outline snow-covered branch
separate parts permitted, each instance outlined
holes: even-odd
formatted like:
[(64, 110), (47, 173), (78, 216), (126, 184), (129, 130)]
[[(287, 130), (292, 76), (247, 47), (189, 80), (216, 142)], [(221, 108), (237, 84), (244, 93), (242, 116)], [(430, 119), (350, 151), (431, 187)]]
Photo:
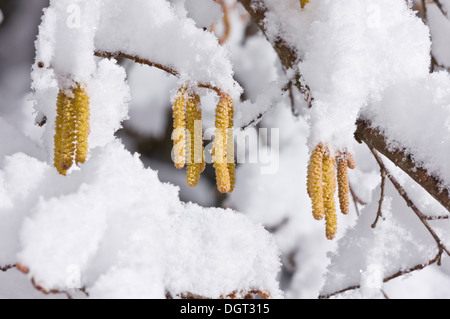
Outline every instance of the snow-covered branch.
[[(392, 142), (381, 130), (372, 128), (377, 126), (372, 123), (369, 119), (365, 118), (364, 121), (360, 118), (357, 122), (357, 127), (356, 134), (357, 138), (374, 148), (386, 156), (409, 175), (444, 206), (450, 212), (450, 201), (449, 190), (443, 186), (447, 181), (432, 173), (427, 169), (427, 165), (419, 165), (413, 160), (418, 158), (416, 154), (403, 151), (411, 147), (399, 145), (395, 148), (390, 147), (388, 141)], [(239, 0), (251, 16), (253, 20), (267, 37), (278, 54), (281, 61), (286, 69), (294, 68), (302, 59), (297, 49), (289, 45), (287, 41), (283, 38), (283, 34), (272, 35), (273, 30), (267, 30), (269, 11), (266, 6), (266, 1), (260, 0)], [(298, 81), (294, 84), (299, 88), (300, 92), (305, 93), (307, 86), (300, 81)], [(299, 73), (296, 79), (302, 79)]]

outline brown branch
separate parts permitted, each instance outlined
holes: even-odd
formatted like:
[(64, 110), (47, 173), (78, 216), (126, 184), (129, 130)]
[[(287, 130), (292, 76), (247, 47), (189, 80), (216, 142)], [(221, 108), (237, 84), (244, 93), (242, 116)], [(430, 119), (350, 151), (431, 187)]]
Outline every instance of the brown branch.
[[(430, 176), (426, 170), (415, 165), (412, 160), (414, 154), (407, 154), (402, 151), (393, 151), (388, 148), (385, 136), (375, 130), (371, 129), (370, 123), (362, 120), (358, 120), (357, 125), (357, 130), (354, 135), (358, 140), (362, 141), (374, 148), (386, 156), (396, 165), (401, 168), (437, 200), (450, 212), (450, 195), (448, 190), (442, 189), (440, 180), (436, 177)], [(262, 0), (238, 0), (243, 5), (250, 15), (252, 19), (264, 33), (266, 31), (264, 21), (267, 10)], [(290, 48), (281, 37), (272, 44), (279, 56), (281, 62), (287, 69), (292, 68), (301, 60), (298, 56), (294, 49)], [(299, 88), (301, 92), (309, 92), (308, 87), (302, 85), (300, 79), (302, 75), (298, 75), (297, 80), (294, 84)]]
[(224, 34), (219, 38), (219, 44), (222, 45), (227, 42), (231, 34), (232, 24), (231, 26), (230, 15), (230, 9), (229, 7), (224, 0), (216, 0), (215, 2), (221, 5), (224, 14), (223, 19), (223, 21), (225, 28)]
[(366, 143), (371, 148), (375, 149), (384, 155), (407, 174), (420, 185), (445, 208), (450, 212), (450, 195), (448, 190), (441, 187), (441, 181), (437, 178), (430, 175), (426, 169), (417, 166), (412, 159), (414, 155), (402, 150), (393, 151), (389, 147), (385, 137), (378, 130), (371, 128), (370, 124), (366, 121), (359, 120), (357, 123), (357, 129), (355, 133), (356, 138)]
[(376, 228), (379, 218), (382, 218), (382, 207), (385, 196), (385, 189), (387, 172), (384, 168), (380, 168), (381, 178), (381, 192), (380, 196), (378, 209), (376, 218), (374, 222), (371, 226), (371, 228)]
[[(436, 256), (436, 257), (432, 259), (426, 263), (417, 265), (413, 267), (409, 268), (405, 270), (401, 270), (383, 279), (383, 283), (386, 283), (394, 279), (411, 273), (416, 271), (421, 270), (438, 262), (441, 260), (442, 252), (441, 250)], [(354, 285), (329, 294), (321, 295), (317, 298), (322, 299), (327, 299), (329, 298), (345, 292), (353, 290), (359, 289), (362, 287), (359, 285)]]
[[(166, 72), (174, 76), (179, 77), (179, 72), (173, 68), (157, 63), (148, 60), (137, 56), (121, 52), (115, 52), (95, 51), (94, 54), (98, 57), (111, 59), (112, 58), (118, 59), (119, 58), (123, 58), (131, 60), (137, 63), (146, 65), (157, 68)], [(198, 83), (197, 86), (199, 87), (208, 89), (216, 91), (218, 95), (222, 95), (222, 90), (219, 88), (206, 83)]]
[[(290, 47), (285, 40), (280, 37), (273, 41), (267, 36), (264, 22), (267, 10), (263, 0), (238, 0), (244, 7), (250, 15), (255, 24), (257, 25), (266, 37), (269, 42), (270, 42), (277, 53), (282, 64), (287, 69), (296, 69), (296, 65), (301, 61), (301, 57), (297, 53), (294, 48)], [(304, 96), (310, 108), (313, 100), (310, 94), (309, 86), (302, 84), (301, 75), (297, 74), (294, 84)]]
[(14, 265), (10, 265), (2, 266), (0, 267), (0, 271), (5, 272), (11, 269), (16, 267), (15, 263)]
[(445, 220), (450, 219), (450, 216), (424, 216), (424, 219), (427, 220), (431, 221), (438, 220)]
[(422, 223), (427, 229), (437, 244), (440, 252), (445, 251), (450, 257), (450, 252), (439, 237), (434, 230), (427, 221), (427, 217), (421, 212), (410, 198), (404, 189), (391, 173), (387, 169), (377, 151), (373, 147), (369, 146), (369, 148), (374, 156), (381, 169), (386, 171), (388, 177), (400, 195), (405, 201), (408, 207), (415, 213)]
[(358, 197), (351, 184), (349, 186), (350, 193), (352, 197), (355, 208), (358, 217), (360, 214), (358, 204), (363, 205), (363, 206), (368, 204), (362, 200)]

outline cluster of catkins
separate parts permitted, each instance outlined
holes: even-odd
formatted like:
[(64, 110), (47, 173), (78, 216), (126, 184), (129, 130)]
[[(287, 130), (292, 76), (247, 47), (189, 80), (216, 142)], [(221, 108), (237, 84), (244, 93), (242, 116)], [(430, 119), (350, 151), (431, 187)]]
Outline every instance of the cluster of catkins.
[[(187, 165), (187, 184), (192, 187), (197, 185), (201, 174), (205, 168), (205, 161), (203, 143), (201, 102), (197, 93), (185, 87), (181, 87), (178, 91), (177, 95), (173, 103), (173, 133), (172, 138), (174, 142), (174, 162), (176, 168), (181, 169)], [(232, 193), (235, 183), (235, 165), (234, 156), (233, 119), (234, 115), (233, 106), (233, 102), (230, 96), (222, 92), (219, 92), (219, 102), (216, 108), (215, 130), (215, 137), (213, 147), (213, 161), (216, 172), (216, 177), (218, 190), (223, 193)]]
[(88, 136), (90, 131), (89, 122), (90, 113), (89, 106), (89, 98), (84, 88), (78, 83), (73, 88), (65, 89), (60, 89), (57, 99), (57, 115), (55, 124), (54, 147), (54, 165), (59, 173), (63, 175), (67, 174), (68, 170), (72, 167), (74, 162), (77, 164), (85, 162), (88, 154)]
[(312, 153), (308, 167), (307, 182), (307, 191), (312, 203), (312, 209), (313, 215), (316, 220), (322, 220), (325, 216), (326, 226), (326, 237), (330, 240), (335, 238), (337, 231), (337, 217), (334, 196), (337, 184), (340, 207), (341, 212), (345, 215), (349, 213), (349, 185), (347, 168), (354, 169), (356, 165), (351, 155), (346, 153), (333, 156), (328, 148), (322, 144), (319, 144)]

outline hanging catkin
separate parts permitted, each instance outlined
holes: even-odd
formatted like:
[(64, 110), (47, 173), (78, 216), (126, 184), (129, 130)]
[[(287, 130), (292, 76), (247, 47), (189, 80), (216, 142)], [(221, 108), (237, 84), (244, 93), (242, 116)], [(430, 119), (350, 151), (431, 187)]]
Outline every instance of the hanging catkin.
[(228, 113), (229, 121), (227, 133), (227, 165), (229, 173), (230, 179), (230, 192), (233, 192), (235, 185), (235, 165), (236, 167), (234, 156), (235, 155), (234, 148), (234, 133), (233, 129), (234, 125), (234, 108), (232, 99), (229, 99), (228, 109)]
[(199, 180), (203, 164), (203, 158), (202, 135), (201, 121), (198, 121), (199, 117), (199, 108), (200, 98), (195, 94), (190, 94), (186, 103), (186, 110), (188, 138), (186, 151), (187, 157), (187, 183), (191, 188), (197, 185)]
[(186, 156), (186, 96), (186, 88), (180, 88), (173, 104), (173, 128), (174, 128), (172, 137), (174, 145), (174, 161), (176, 169), (181, 169), (185, 166)]
[(229, 115), (230, 96), (223, 94), (221, 94), (216, 110), (215, 127), (215, 136), (213, 146), (213, 155), (214, 167), (216, 171), (216, 179), (218, 190), (222, 193), (227, 193), (231, 192), (231, 185), (230, 172), (227, 163), (227, 130), (230, 124)]
[(75, 111), (73, 103), (73, 98), (69, 97), (63, 90), (60, 90), (57, 99), (57, 114), (55, 124), (54, 147), (54, 165), (58, 172), (63, 175), (66, 175), (68, 170), (72, 167), (74, 159), (76, 146), (76, 124)]
[(323, 171), (322, 167), (323, 167), (324, 146), (320, 143), (314, 150), (311, 156), (307, 174), (307, 190), (312, 202), (312, 209), (313, 215), (316, 220), (322, 220), (325, 213), (324, 209), (323, 190)]
[(349, 213), (349, 187), (347, 165), (348, 165), (346, 157), (339, 157), (337, 160), (337, 177), (338, 191), (340, 207), (341, 212), (346, 215)]
[(197, 115), (195, 125), (196, 141), (196, 163), (199, 164), (200, 169), (200, 173), (201, 173), (205, 170), (206, 166), (204, 150), (203, 145), (203, 134), (202, 113), (201, 100), (198, 94), (196, 94), (195, 97), (197, 105)]
[(76, 123), (76, 150), (75, 161), (77, 165), (80, 163), (85, 163), (88, 153), (88, 137), (90, 132), (89, 117), (90, 119), (89, 98), (86, 93), (85, 89), (78, 84), (76, 88), (73, 91), (74, 97), (73, 102), (73, 106), (75, 111)]
[(323, 203), (325, 212), (326, 230), (326, 237), (330, 240), (334, 239), (336, 235), (337, 231), (337, 219), (335, 203), (334, 196), (336, 189), (336, 177), (335, 173), (336, 169), (335, 159), (327, 149), (323, 156)]

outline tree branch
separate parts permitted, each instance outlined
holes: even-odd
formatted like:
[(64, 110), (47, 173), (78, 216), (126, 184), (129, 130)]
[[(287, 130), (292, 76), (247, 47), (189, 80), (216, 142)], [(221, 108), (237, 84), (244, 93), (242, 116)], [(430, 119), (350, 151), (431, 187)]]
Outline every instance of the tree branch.
[[(357, 129), (354, 136), (359, 140), (374, 148), (391, 160), (392, 162), (403, 170), (419, 184), (450, 212), (450, 195), (448, 190), (442, 189), (440, 180), (436, 177), (432, 176), (424, 169), (416, 166), (412, 159), (414, 154), (408, 154), (402, 151), (393, 151), (388, 148), (387, 143), (387, 138), (377, 131), (371, 128), (371, 124), (367, 121), (357, 120)], [(267, 10), (263, 0), (237, 0), (243, 5), (250, 15), (253, 20), (265, 35), (266, 31), (264, 21)], [(302, 59), (297, 54), (294, 49), (290, 48), (284, 40), (280, 38), (272, 44), (286, 70), (292, 68)], [(309, 88), (301, 84), (299, 80), (302, 76), (298, 75), (295, 84), (301, 92), (309, 94)], [(314, 99), (310, 97), (310, 102)]]
[(11, 269), (16, 267), (16, 265), (7, 265), (5, 266), (0, 266), (0, 271), (5, 272)]
[[(394, 279), (411, 273), (416, 271), (421, 270), (438, 262), (441, 260), (442, 252), (439, 252), (437, 256), (426, 263), (417, 265), (413, 267), (403, 270), (401, 270), (383, 279), (383, 283), (386, 283)], [(348, 287), (332, 293), (324, 295), (321, 295), (317, 298), (322, 299), (327, 299), (329, 298), (345, 292), (353, 290), (360, 289), (361, 287), (360, 285), (356, 285), (354, 286)]]
[(397, 180), (387, 169), (377, 151), (373, 147), (369, 146), (369, 148), (374, 156), (382, 171), (384, 170), (386, 172), (387, 176), (398, 192), (404, 199), (408, 207), (415, 213), (422, 223), (427, 229), (433, 238), (436, 242), (441, 253), (444, 251), (450, 256), (450, 251), (444, 244), (434, 230), (430, 225), (427, 220), (427, 216), (426, 216), (421, 212), (410, 198), (404, 189)]
[(370, 123), (366, 121), (359, 120), (357, 123), (357, 129), (354, 136), (359, 140), (364, 142), (371, 148), (375, 149), (384, 155), (407, 174), (420, 185), (445, 208), (450, 212), (450, 195), (448, 190), (441, 187), (441, 181), (437, 178), (428, 173), (428, 171), (420, 167), (416, 166), (412, 159), (413, 155), (401, 150), (394, 151), (389, 148), (385, 137), (377, 130), (371, 128)]
[[(94, 55), (98, 57), (111, 59), (112, 58), (118, 59), (119, 58), (125, 58), (133, 61), (140, 64), (143, 64), (160, 69), (174, 76), (179, 77), (179, 72), (171, 67), (167, 66), (147, 60), (138, 56), (131, 55), (123, 52), (114, 52), (94, 51)], [(198, 83), (197, 86), (203, 88), (210, 89), (216, 91), (220, 95), (222, 94), (222, 90), (219, 88), (206, 83)]]

